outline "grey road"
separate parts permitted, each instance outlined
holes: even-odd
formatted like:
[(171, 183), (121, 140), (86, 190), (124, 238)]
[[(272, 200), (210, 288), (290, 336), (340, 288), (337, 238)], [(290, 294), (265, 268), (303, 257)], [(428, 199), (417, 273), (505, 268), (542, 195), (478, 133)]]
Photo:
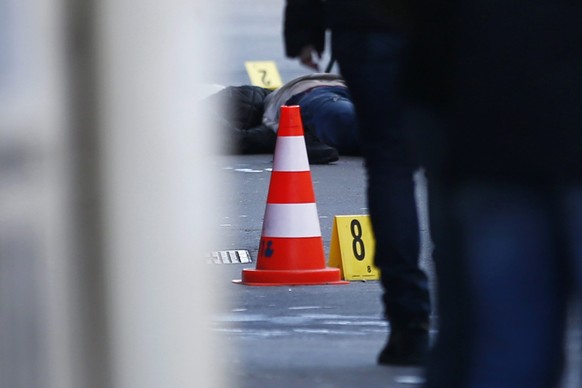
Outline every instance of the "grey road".
[[(369, 387), (418, 385), (423, 371), (413, 368), (397, 368), (377, 367), (375, 357), (386, 339), (389, 327), (382, 318), (381, 291), (378, 281), (358, 281), (345, 285), (256, 287), (234, 284), (231, 280), (240, 279), (242, 268), (255, 268), (257, 254), (269, 186), (272, 163), (272, 155), (250, 155), (218, 158), (218, 165), (225, 177), (224, 199), (227, 204), (216, 223), (221, 238), (219, 250), (248, 250), (255, 262), (248, 264), (211, 264), (220, 274), (216, 288), (224, 291), (226, 311), (213, 319), (213, 329), (221, 333), (232, 353), (223, 357), (223, 368), (229, 371), (236, 387), (352, 387), (362, 384)], [(334, 215), (368, 214), (364, 197), (365, 181), (361, 157), (342, 157), (336, 164), (310, 166), (326, 257), (328, 256)], [(431, 274), (430, 247), (426, 229), (423, 225), (423, 264)], [(421, 210), (423, 202), (422, 179), (419, 178), (418, 198)]]
[[(298, 65), (297, 61), (285, 57), (282, 36), (282, 23), (284, 0), (223, 0), (224, 8), (217, 31), (218, 37), (223, 44), (218, 49), (223, 52), (225, 66), (219, 70), (215, 82), (222, 85), (240, 85), (249, 83), (250, 81), (244, 65), (245, 61), (274, 61), (283, 81), (288, 81), (298, 76), (312, 72)], [(327, 53), (322, 58), (323, 63), (327, 63), (329, 57)]]
[[(419, 386), (422, 382), (422, 369), (378, 367), (374, 360), (385, 340), (389, 328), (382, 318), (378, 281), (356, 282), (339, 286), (254, 287), (235, 284), (231, 280), (239, 279), (243, 268), (254, 268), (256, 262), (246, 264), (211, 264), (219, 274), (216, 286), (224, 300), (224, 311), (212, 318), (212, 329), (220, 333), (225, 345), (220, 369), (230, 376), (234, 387), (394, 387)], [(224, 43), (225, 66), (217, 72), (214, 82), (221, 85), (240, 85), (250, 83), (243, 62), (263, 60), (275, 61), (283, 81), (310, 72), (284, 56), (282, 37), (283, 0), (226, 0), (222, 20), (217, 29), (220, 38)], [(216, 250), (247, 250), (256, 261), (272, 165), (272, 155), (251, 155), (247, 156), (222, 156), (216, 160), (217, 168), (224, 176), (223, 198), (225, 206), (212, 222), (220, 237)], [(333, 218), (337, 215), (366, 214), (364, 169), (360, 157), (341, 157), (337, 163), (323, 166), (310, 166), (326, 256), (329, 252)], [(435, 282), (426, 212), (426, 185), (420, 172), (416, 177), (422, 241), (421, 265), (427, 270), (433, 291)], [(579, 359), (575, 352), (579, 347), (579, 326), (569, 331), (567, 348), (572, 356), (563, 386), (568, 388), (580, 386)], [(438, 313), (434, 307), (432, 337), (437, 334)]]

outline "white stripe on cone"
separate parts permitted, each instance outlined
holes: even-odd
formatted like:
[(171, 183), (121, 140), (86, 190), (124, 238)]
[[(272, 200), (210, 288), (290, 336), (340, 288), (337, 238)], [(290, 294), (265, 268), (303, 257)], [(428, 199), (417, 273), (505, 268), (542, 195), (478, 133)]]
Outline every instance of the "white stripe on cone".
[(274, 155), (273, 171), (309, 171), (309, 164), (307, 154), (305, 141), (303, 136), (279, 136), (277, 139), (276, 147)]
[(271, 204), (267, 203), (262, 230), (263, 237), (280, 237), (291, 238), (314, 237), (321, 237), (321, 232), (317, 210), (315, 203), (295, 204)]

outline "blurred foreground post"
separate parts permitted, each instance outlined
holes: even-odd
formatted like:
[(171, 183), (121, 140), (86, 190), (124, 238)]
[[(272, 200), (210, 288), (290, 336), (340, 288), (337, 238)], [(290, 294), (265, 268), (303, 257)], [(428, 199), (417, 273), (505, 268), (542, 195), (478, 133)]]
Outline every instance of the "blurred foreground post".
[(219, 344), (208, 328), (209, 314), (217, 307), (210, 291), (211, 275), (202, 255), (213, 247), (213, 237), (204, 223), (216, 213), (214, 199), (219, 183), (211, 168), (216, 146), (196, 104), (197, 88), (204, 83), (213, 62), (209, 28), (217, 10), (200, 1), (64, 0), (0, 0), (0, 387), (98, 388), (113, 387), (215, 387), (227, 384), (211, 370)]

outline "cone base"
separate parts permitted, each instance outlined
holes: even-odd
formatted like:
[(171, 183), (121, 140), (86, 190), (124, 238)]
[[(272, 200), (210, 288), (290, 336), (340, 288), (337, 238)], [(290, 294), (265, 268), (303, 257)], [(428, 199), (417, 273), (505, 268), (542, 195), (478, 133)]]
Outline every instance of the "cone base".
[(234, 283), (252, 286), (280, 286), (303, 285), (332, 285), (349, 284), (348, 281), (341, 280), (341, 274), (339, 268), (327, 268), (315, 270), (295, 270), (291, 271), (277, 270), (268, 270), (242, 269), (242, 279), (238, 280), (233, 280)]

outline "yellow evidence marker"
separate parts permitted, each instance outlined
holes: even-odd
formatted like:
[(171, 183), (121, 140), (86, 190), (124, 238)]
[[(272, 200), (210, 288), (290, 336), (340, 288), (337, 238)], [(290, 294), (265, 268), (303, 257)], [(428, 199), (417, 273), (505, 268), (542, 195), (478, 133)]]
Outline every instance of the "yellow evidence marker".
[(282, 81), (274, 61), (246, 61), (245, 66), (252, 85), (261, 87), (273, 90), (282, 86)]
[(342, 280), (379, 280), (380, 276), (380, 270), (374, 266), (373, 261), (375, 246), (375, 239), (373, 233), (369, 215), (342, 215), (334, 217), (330, 249), (329, 262), (329, 266), (341, 269)]

